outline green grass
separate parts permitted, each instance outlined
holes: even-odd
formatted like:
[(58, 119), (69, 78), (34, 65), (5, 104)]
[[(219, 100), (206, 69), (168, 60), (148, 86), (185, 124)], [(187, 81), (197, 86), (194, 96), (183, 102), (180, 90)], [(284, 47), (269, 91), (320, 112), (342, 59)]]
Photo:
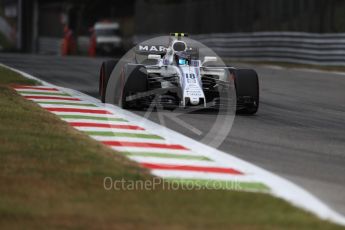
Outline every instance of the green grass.
[(10, 85), (17, 85), (15, 84), (22, 85), (38, 85), (39, 83), (33, 80), (25, 78), (18, 74), (14, 72), (0, 66), (0, 83), (2, 86), (3, 87)]
[(219, 190), (201, 191), (165, 190), (161, 184), (155, 190), (117, 191), (104, 189), (103, 184), (105, 177), (137, 182), (154, 179), (146, 171), (127, 159), (122, 155), (114, 152), (73, 129), (53, 115), (45, 111), (32, 102), (25, 100), (7, 85), (12, 84), (37, 84), (33, 81), (25, 79), (0, 67), (0, 208), (0, 229), (208, 229), (249, 229), (341, 229), (341, 227), (318, 219), (312, 215), (294, 207), (279, 199), (263, 194)]

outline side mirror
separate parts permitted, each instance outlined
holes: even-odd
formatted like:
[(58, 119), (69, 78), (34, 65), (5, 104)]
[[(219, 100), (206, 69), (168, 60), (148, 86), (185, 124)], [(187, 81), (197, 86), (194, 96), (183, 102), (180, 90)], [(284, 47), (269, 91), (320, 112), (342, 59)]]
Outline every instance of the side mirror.
[(216, 62), (217, 61), (217, 57), (213, 56), (205, 56), (203, 61), (202, 64), (209, 62)]
[(153, 54), (149, 54), (148, 57), (148, 59), (153, 60), (160, 60), (161, 58), (161, 56), (159, 55)]

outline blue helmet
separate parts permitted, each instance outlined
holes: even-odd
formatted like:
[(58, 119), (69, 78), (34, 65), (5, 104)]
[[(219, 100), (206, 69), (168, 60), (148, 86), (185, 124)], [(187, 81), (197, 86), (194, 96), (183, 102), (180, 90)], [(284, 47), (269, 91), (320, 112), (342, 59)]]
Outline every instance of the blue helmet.
[(183, 51), (184, 52), (177, 52), (175, 53), (178, 66), (179, 65), (187, 65), (189, 64), (190, 56)]

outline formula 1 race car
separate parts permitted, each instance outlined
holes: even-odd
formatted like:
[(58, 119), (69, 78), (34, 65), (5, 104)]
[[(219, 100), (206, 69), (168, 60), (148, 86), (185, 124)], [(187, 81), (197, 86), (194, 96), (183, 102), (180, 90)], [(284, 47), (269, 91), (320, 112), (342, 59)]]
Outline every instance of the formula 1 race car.
[[(136, 54), (145, 55), (145, 60), (140, 62), (136, 59), (130, 62), (123, 63), (120, 73), (114, 70), (117, 61), (113, 60), (103, 62), (100, 72), (99, 91), (100, 96), (103, 103), (109, 98), (109, 92), (113, 103), (117, 104), (123, 108), (139, 108), (148, 107), (154, 104), (167, 108), (186, 107), (215, 108), (220, 109), (229, 104), (228, 102), (236, 99), (235, 105), (238, 112), (249, 114), (256, 114), (259, 104), (259, 83), (257, 73), (251, 69), (238, 69), (231, 67), (217, 65), (217, 56), (204, 56), (202, 60), (199, 59), (199, 52), (197, 47), (189, 47), (185, 40), (186, 34), (179, 34), (175, 33), (170, 35), (168, 46), (148, 45), (139, 44), (136, 49)], [(229, 93), (232, 89), (233, 94)]]

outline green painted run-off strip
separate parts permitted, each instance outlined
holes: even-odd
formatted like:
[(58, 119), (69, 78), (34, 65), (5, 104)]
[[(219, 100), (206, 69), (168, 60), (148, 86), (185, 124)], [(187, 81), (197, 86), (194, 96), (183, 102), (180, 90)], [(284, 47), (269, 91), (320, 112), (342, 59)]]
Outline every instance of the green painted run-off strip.
[(128, 122), (124, 119), (120, 118), (104, 117), (91, 116), (77, 115), (60, 115), (58, 116), (64, 119), (86, 119), (91, 120), (108, 121), (117, 121)]
[(192, 155), (180, 154), (162, 153), (144, 152), (120, 152), (118, 153), (123, 154), (127, 156), (136, 156), (149, 157), (168, 158), (178, 159), (193, 160), (212, 161), (212, 160), (204, 156)]
[(214, 180), (192, 179), (187, 179), (171, 178), (167, 178), (162, 180), (172, 183), (178, 183), (189, 187), (186, 188), (194, 187), (196, 189), (206, 189), (223, 190), (244, 191), (253, 191), (268, 192), (271, 190), (265, 184), (258, 182), (241, 182), (240, 180), (236, 181), (226, 181)]
[(118, 132), (100, 131), (85, 131), (87, 134), (92, 135), (99, 136), (116, 137), (128, 137), (135, 138), (152, 139), (159, 139), (163, 140), (165, 139), (157, 135), (149, 134), (132, 133)]
[(61, 93), (45, 92), (41, 92), (25, 91), (20, 91), (20, 93), (25, 95), (26, 94), (42, 95), (47, 95), (62, 96), (70, 96), (69, 94), (65, 93)]
[(81, 103), (77, 103), (61, 102), (46, 101), (42, 102), (40, 101), (36, 103), (43, 104), (49, 104), (64, 105), (82, 106), (93, 107), (97, 107), (97, 106), (93, 104)]

